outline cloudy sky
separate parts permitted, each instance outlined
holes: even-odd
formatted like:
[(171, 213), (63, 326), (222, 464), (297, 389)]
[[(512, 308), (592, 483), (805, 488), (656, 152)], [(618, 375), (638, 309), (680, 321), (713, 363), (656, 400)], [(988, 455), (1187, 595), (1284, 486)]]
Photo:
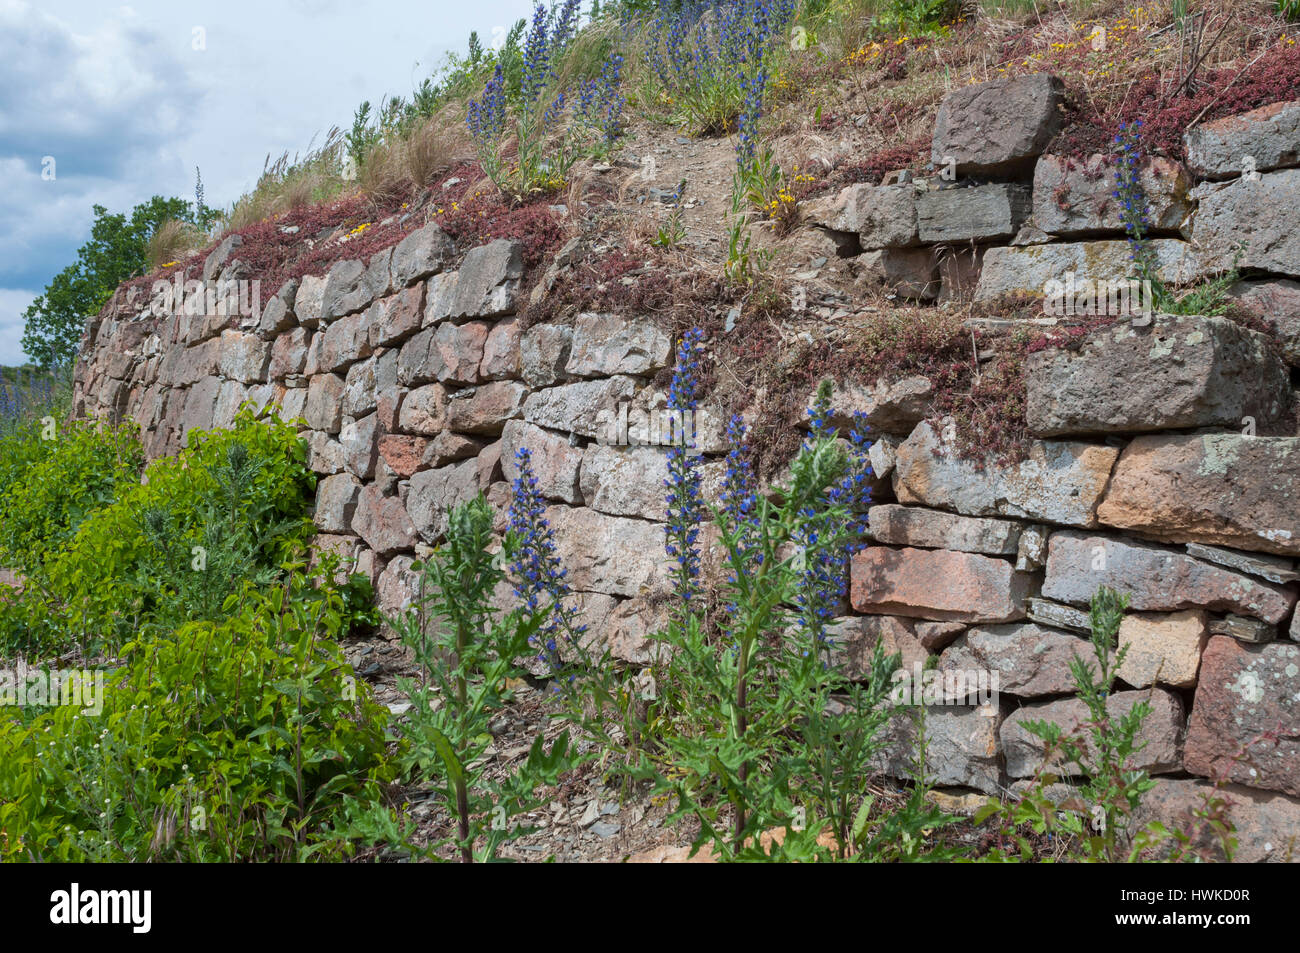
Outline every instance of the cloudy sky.
[(471, 29), (488, 44), (531, 10), (532, 0), (395, 0), (361, 3), (338, 0), (229, 0), (190, 3), (143, 0), (122, 7), (93, 0), (0, 0), (0, 364), (22, 363), (20, 315), (53, 275), (73, 261), (77, 250), (89, 237), (94, 203), (122, 213), (155, 194), (193, 199), (194, 167), (201, 167), (208, 205), (226, 207), (254, 184), (268, 154), (302, 151), (332, 125), (347, 127), (359, 102), (408, 93), (453, 50), (463, 52)]

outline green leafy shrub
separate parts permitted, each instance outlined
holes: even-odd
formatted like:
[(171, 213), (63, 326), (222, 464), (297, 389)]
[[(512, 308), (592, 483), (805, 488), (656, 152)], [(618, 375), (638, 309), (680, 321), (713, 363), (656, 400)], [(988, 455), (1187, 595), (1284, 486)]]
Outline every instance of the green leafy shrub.
[(0, 708), (0, 860), (57, 861), (257, 861), (339, 856), (344, 848), (331, 833), (345, 808), (375, 800), (393, 773), (385, 757), (387, 712), (372, 702), (346, 662), (336, 640), (344, 633), (346, 621), (341, 594), (331, 582), (314, 583), (296, 568), (281, 585), (260, 590), (246, 584), (230, 597), (229, 615), (221, 621), (190, 622), (168, 637), (132, 640), (123, 647), (123, 666), (108, 675), (102, 711), (95, 715), (70, 704), (43, 710)]
[[(29, 656), (79, 645), (86, 651), (119, 646), (139, 633), (167, 631), (187, 621), (219, 618), (224, 600), (246, 580), (270, 585), (312, 530), (306, 512), (315, 476), (305, 467), (305, 447), (292, 426), (271, 416), (261, 420), (247, 408), (237, 416), (233, 429), (191, 434), (188, 447), (176, 457), (156, 460), (146, 469), (143, 483), (118, 484), (117, 498), (82, 517), (73, 535), (61, 546), (46, 550), (39, 565), (26, 565), (28, 584), (21, 598), (0, 605), (0, 651), (21, 647)], [(85, 493), (83, 484), (72, 481), (50, 485), (47, 492), (77, 500)], [(70, 476), (88, 479), (84, 466)], [(103, 491), (93, 501), (103, 503)]]
[(491, 742), (490, 721), (511, 699), (508, 682), (525, 674), (515, 660), (529, 652), (530, 641), (543, 619), (543, 611), (518, 608), (498, 616), (489, 607), (493, 591), (505, 577), (491, 551), (493, 511), (482, 495), (451, 510), (446, 542), (422, 568), (425, 598), (392, 622), (424, 671), (423, 681), (403, 680), (401, 686), (412, 701), (404, 734), (410, 743), (403, 766), (420, 780), (431, 778), (445, 806), (457, 821), (456, 833), (432, 844), (425, 855), (438, 860), (437, 848), (452, 847), (463, 862), (493, 861), (501, 844), (528, 831), (512, 820), (542, 803), (534, 793), (539, 786), (555, 784), (560, 774), (575, 765), (566, 731), (545, 751), (541, 735), (534, 739), (527, 757), (503, 782), (489, 781), (484, 753)]
[(29, 573), (36, 572), (49, 554), (66, 546), (86, 518), (112, 501), (120, 489), (136, 482), (142, 462), (142, 454), (134, 426), (104, 427), (83, 421), (59, 428), (32, 421), (0, 443), (0, 564)]

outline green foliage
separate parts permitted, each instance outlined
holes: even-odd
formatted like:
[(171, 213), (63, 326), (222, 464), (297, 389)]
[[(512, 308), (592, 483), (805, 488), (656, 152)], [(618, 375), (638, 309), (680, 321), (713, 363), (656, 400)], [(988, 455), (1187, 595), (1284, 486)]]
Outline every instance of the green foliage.
[(873, 25), (879, 32), (896, 32), (901, 31), (912, 34), (937, 31), (943, 24), (955, 18), (960, 13), (960, 3), (956, 0), (889, 0), (888, 4), (873, 20)]
[(512, 820), (540, 804), (535, 788), (556, 783), (560, 774), (577, 764), (565, 731), (545, 750), (542, 736), (535, 737), (526, 760), (502, 783), (487, 778), (485, 752), (491, 742), (490, 721), (511, 699), (510, 680), (524, 675), (514, 660), (530, 653), (529, 640), (543, 620), (542, 612), (526, 613), (519, 608), (503, 615), (493, 614), (490, 603), (494, 589), (505, 577), (491, 551), (493, 511), (481, 493), (476, 499), (456, 506), (450, 513), (446, 544), (422, 567), (424, 597), (403, 616), (390, 620), (424, 671), (423, 681), (403, 680), (400, 684), (412, 701), (404, 734), (411, 744), (402, 765), (419, 779), (431, 778), (444, 805), (457, 820), (456, 833), (433, 844), (428, 856), (438, 858), (437, 848), (453, 847), (463, 862), (495, 860), (500, 845), (528, 831)]
[(752, 516), (736, 522), (725, 508), (714, 508), (730, 575), (719, 600), (729, 607), (721, 644), (709, 638), (699, 612), (690, 612), (662, 633), (669, 654), (649, 724), (657, 727), (629, 772), (674, 799), (673, 822), (689, 817), (699, 825), (694, 850), (708, 846), (719, 860), (830, 860), (933, 859), (921, 832), (951, 822), (924, 800), (925, 776), (919, 771), (913, 798), (901, 812), (883, 812), (868, 793), (864, 768), (884, 746), (884, 726), (906, 709), (894, 704), (890, 687), (899, 662), (878, 643), (864, 683), (855, 683), (812, 629), (797, 625), (792, 607), (809, 601), (807, 566), (816, 565), (822, 552), (842, 554), (853, 522), (846, 502), (831, 492), (845, 474), (849, 461), (835, 438), (811, 440), (796, 458), (780, 505), (758, 495)]
[[(975, 816), (978, 823), (993, 817), (1001, 822), (1001, 840), (1015, 845), (1013, 855), (998, 848), (989, 855), (990, 860), (1033, 860), (1036, 852), (1027, 832), (1062, 838), (1074, 847), (1073, 859), (1103, 862), (1134, 861), (1165, 847), (1172, 848), (1175, 859), (1188, 859), (1203, 846), (1198, 838), (1154, 823), (1130, 838), (1132, 816), (1144, 794), (1157, 784), (1145, 770), (1133, 769), (1128, 763), (1146, 744), (1138, 740), (1142, 726), (1151, 713), (1150, 704), (1141, 700), (1122, 713), (1108, 706), (1117, 674), (1129, 646), (1115, 647), (1129, 596), (1102, 586), (1092, 599), (1090, 617), (1092, 660), (1076, 656), (1069, 663), (1079, 698), (1088, 709), (1088, 719), (1069, 733), (1053, 722), (1031, 721), (1024, 726), (1044, 742), (1044, 761), (1029, 791), (1020, 799), (1006, 803), (991, 801)], [(1222, 800), (1211, 794), (1197, 814), (1230, 859), (1235, 844)], [(1058, 804), (1047, 789), (1060, 780), (1057, 771), (1082, 779), (1075, 795)]]
[(134, 426), (106, 427), (90, 422), (74, 422), (59, 429), (55, 422), (32, 421), (0, 443), (0, 564), (28, 573), (37, 573), (50, 554), (65, 548), (86, 518), (111, 503), (119, 491), (136, 482), (143, 460)]
[[(233, 429), (191, 434), (188, 448), (176, 457), (156, 460), (145, 470), (145, 482), (126, 485), (119, 475), (115, 500), (90, 512), (78, 501), (88, 492), (82, 480), (93, 461), (118, 452), (122, 437), (108, 432), (98, 438), (109, 446), (100, 448), (92, 437), (53, 458), (58, 466), (69, 468), (73, 483), (49, 485), (44, 508), (78, 517), (74, 535), (66, 534), (72, 517), (50, 518), (51, 533), (65, 527), (63, 545), (46, 547), (39, 564), (25, 565), (28, 584), (21, 598), (0, 605), (0, 649), (22, 647), (27, 654), (63, 651), (74, 644), (86, 649), (119, 646), (138, 633), (162, 633), (190, 620), (218, 618), (224, 601), (247, 580), (269, 585), (312, 530), (305, 514), (315, 476), (305, 466), (305, 447), (292, 426), (273, 417), (261, 420), (247, 408), (237, 416)], [(31, 533), (45, 532), (42, 522)], [(53, 498), (66, 493), (67, 502)]]
[(336, 641), (347, 629), (341, 593), (328, 581), (315, 583), (296, 568), (282, 583), (259, 590), (247, 584), (231, 595), (224, 620), (190, 622), (165, 637), (136, 639), (123, 646), (121, 667), (108, 674), (101, 712), (66, 704), (33, 713), (31, 708), (0, 709), (0, 860), (57, 861), (283, 861), (340, 856), (345, 848), (331, 832), (358, 803), (371, 804), (393, 773), (385, 757), (387, 711), (371, 702), (364, 685), (357, 682)]
[(172, 218), (195, 224), (192, 205), (181, 199), (155, 196), (148, 201), (136, 206), (129, 215), (110, 214), (104, 206), (95, 205), (90, 241), (79, 249), (76, 261), (57, 274), (24, 313), (25, 326), (21, 342), (23, 349), (38, 366), (45, 368), (73, 363), (86, 321), (96, 315), (124, 280), (144, 273), (148, 263), (148, 243), (155, 230)]
[(1278, 15), (1289, 22), (1300, 22), (1300, 0), (1276, 0), (1276, 7)]

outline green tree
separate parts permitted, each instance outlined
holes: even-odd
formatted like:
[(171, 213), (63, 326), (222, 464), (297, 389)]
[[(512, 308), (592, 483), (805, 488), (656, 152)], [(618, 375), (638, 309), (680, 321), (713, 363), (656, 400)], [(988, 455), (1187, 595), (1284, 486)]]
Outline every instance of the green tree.
[(100, 310), (122, 281), (145, 272), (148, 240), (162, 223), (172, 218), (195, 223), (192, 204), (182, 199), (155, 196), (135, 207), (129, 215), (110, 213), (103, 206), (95, 205), (91, 239), (79, 249), (76, 261), (58, 273), (24, 313), (25, 326), (21, 342), (23, 349), (37, 365), (44, 368), (72, 363), (86, 322)]

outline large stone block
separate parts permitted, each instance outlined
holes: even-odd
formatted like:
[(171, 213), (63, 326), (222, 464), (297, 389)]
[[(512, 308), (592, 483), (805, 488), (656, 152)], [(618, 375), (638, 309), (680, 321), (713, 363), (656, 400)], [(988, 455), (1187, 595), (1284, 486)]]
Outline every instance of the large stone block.
[(366, 312), (366, 322), (370, 347), (391, 346), (406, 339), (420, 330), (423, 320), (424, 292), (425, 284), (418, 283), (377, 301)]
[(1108, 491), (1096, 514), (1103, 523), (1135, 531), (1160, 541), (1199, 542), (1288, 556), (1300, 555), (1300, 439), (1227, 434), (1152, 436), (1135, 439), (1121, 455)]
[(1030, 697), (1071, 693), (1077, 689), (1070, 667), (1076, 657), (1095, 669), (1090, 642), (1079, 636), (1030, 622), (1014, 624), (980, 626), (969, 629), (941, 654), (937, 667), (939, 672), (960, 671), (997, 673), (997, 691), (1021, 697)]
[(436, 369), (436, 376), (439, 381), (452, 384), (469, 385), (480, 382), (479, 370), (482, 363), (490, 325), (485, 322), (474, 321), (461, 325), (445, 323), (438, 326), (434, 332), (429, 353), (429, 361)]
[(524, 381), (534, 387), (550, 386), (565, 378), (572, 342), (573, 328), (561, 325), (539, 324), (531, 327), (522, 334), (520, 345), (520, 362)]
[(896, 504), (878, 504), (869, 509), (870, 533), (875, 542), (912, 547), (937, 548), (965, 552), (1007, 556), (1016, 555), (1022, 527), (1018, 523), (995, 519), (966, 517), (918, 507), (908, 507)]
[(491, 317), (513, 312), (523, 272), (522, 246), (518, 242), (500, 239), (485, 245), (474, 248), (465, 257), (457, 273), (453, 292), (446, 296), (445, 306), (431, 295), (430, 307), (434, 309), (434, 319), (448, 317), (454, 320), (470, 317)]
[(345, 386), (344, 379), (335, 374), (317, 374), (311, 378), (304, 415), (308, 425), (312, 429), (336, 435), (340, 430), (342, 419), (342, 403)]
[(1010, 562), (980, 555), (939, 550), (897, 549), (872, 546), (854, 556), (851, 565), (851, 601), (855, 610), (866, 613), (899, 615), (941, 621), (1004, 622), (1025, 618), (1024, 602), (1030, 587), (1030, 575), (1016, 572)]
[[(1122, 204), (1116, 197), (1115, 159), (1098, 153), (1080, 161), (1067, 156), (1043, 155), (1035, 166), (1033, 189), (1033, 222), (1036, 227), (1057, 237), (1080, 238), (1107, 232), (1123, 232)], [(1192, 208), (1188, 195), (1193, 184), (1186, 170), (1177, 162), (1161, 157), (1152, 157), (1140, 164), (1139, 177), (1149, 209), (1150, 228), (1155, 231), (1174, 232), (1180, 229)]]
[(545, 515), (554, 531), (557, 555), (568, 572), (567, 578), (574, 589), (623, 596), (633, 596), (663, 584), (668, 579), (668, 565), (664, 547), (664, 526), (639, 520), (606, 515), (585, 507), (579, 508), (556, 505), (546, 508)]
[(225, 378), (247, 384), (266, 381), (270, 362), (271, 345), (254, 334), (233, 330), (222, 331), (220, 339), (220, 356), (219, 371)]
[(295, 327), (278, 335), (272, 344), (268, 372), (270, 380), (282, 380), (288, 376), (304, 374), (307, 354), (312, 332), (305, 328)]
[(1260, 281), (1239, 282), (1231, 287), (1230, 294), (1238, 303), (1270, 325), (1274, 335), (1280, 345), (1283, 357), (1292, 368), (1300, 368), (1300, 283), (1286, 278)]
[(1173, 611), (1198, 608), (1249, 615), (1275, 624), (1288, 616), (1297, 599), (1294, 591), (1194, 559), (1179, 551), (1151, 544), (1062, 530), (1051, 536), (1042, 593), (1047, 598), (1077, 605), (1086, 605), (1102, 585), (1129, 594), (1132, 611)]
[(517, 381), (508, 380), (491, 382), (456, 392), (449, 399), (447, 407), (447, 428), (464, 433), (492, 435), (500, 434), (506, 422), (519, 417), (523, 412), (529, 389)]
[(667, 515), (665, 482), (668, 477), (667, 453), (662, 449), (646, 447), (621, 447), (590, 444), (583, 453), (580, 483), (582, 496), (587, 506), (612, 515), (631, 516), (662, 521)]
[(955, 160), (958, 175), (992, 175), (1013, 174), (1027, 169), (1035, 158), (1044, 151), (1061, 126), (1065, 84), (1058, 78), (1044, 73), (1025, 76), (1003, 78), (972, 86), (959, 87), (948, 94), (940, 104), (932, 142), (932, 161), (937, 168), (946, 168), (949, 159)]
[(1050, 436), (1208, 427), (1240, 428), (1245, 417), (1252, 417), (1260, 431), (1278, 427), (1291, 406), (1290, 380), (1287, 368), (1271, 350), (1265, 337), (1223, 317), (1156, 315), (1147, 327), (1133, 327), (1127, 320), (1091, 332), (1067, 349), (1050, 347), (1029, 355), (1026, 366), (1028, 423), (1032, 434)]
[(522, 332), (519, 319), (511, 318), (499, 321), (490, 329), (484, 345), (482, 361), (479, 370), (479, 377), (483, 380), (501, 380), (514, 379), (520, 377), (520, 340)]
[(950, 243), (1007, 239), (1013, 237), (1030, 214), (1032, 198), (1029, 187), (1017, 184), (993, 183), (974, 187), (941, 189), (922, 193), (915, 198), (920, 241), (927, 243)]
[(1096, 510), (1120, 451), (1107, 446), (1061, 441), (1033, 441), (1026, 460), (1006, 467), (992, 462), (979, 463), (961, 459), (953, 445), (928, 422), (922, 422), (898, 449), (893, 484), (899, 502), (953, 510), (970, 516), (1006, 516), (1087, 527), (1096, 525)]
[(1250, 111), (1197, 125), (1185, 134), (1184, 139), (1189, 165), (1202, 178), (1220, 179), (1300, 165), (1300, 101), (1271, 103)]
[(856, 233), (862, 250), (915, 247), (919, 242), (916, 202), (911, 183), (902, 185), (874, 186), (867, 184), (851, 184), (835, 196), (809, 203), (804, 213), (805, 220), (833, 231)]
[(487, 489), (489, 481), (475, 458), (436, 469), (420, 471), (411, 477), (409, 490), (405, 502), (407, 511), (417, 531), (426, 542), (435, 544), (443, 538), (447, 530), (449, 513), (455, 506), (473, 499), (479, 492)]
[(332, 321), (320, 337), (320, 349), (317, 355), (319, 372), (340, 372), (356, 361), (368, 357), (372, 352), (367, 324), (367, 314), (357, 313)]
[(1189, 688), (1195, 685), (1202, 651), (1208, 638), (1208, 616), (1203, 610), (1188, 610), (1167, 615), (1129, 614), (1122, 620), (1117, 640), (1119, 648), (1127, 647), (1127, 653), (1117, 672), (1119, 678), (1135, 688), (1144, 688), (1157, 683), (1179, 688)]
[(940, 286), (936, 262), (931, 251), (925, 248), (909, 249), (885, 249), (867, 251), (853, 259), (859, 282), (866, 285), (882, 287), (906, 299), (921, 301), (928, 301), (937, 297)]
[(535, 391), (526, 400), (523, 412), (524, 419), (534, 424), (550, 429), (594, 438), (605, 433), (608, 428), (608, 421), (617, 417), (619, 402), (631, 400), (636, 392), (636, 379), (626, 376), (618, 376), (603, 380), (580, 381)]
[(1263, 792), (1242, 786), (1229, 784), (1217, 787), (1211, 782), (1192, 779), (1162, 779), (1144, 795), (1133, 815), (1133, 829), (1141, 829), (1152, 823), (1160, 823), (1168, 830), (1186, 832), (1194, 838), (1189, 848), (1202, 852), (1210, 861), (1226, 861), (1221, 842), (1199, 816), (1211, 799), (1223, 799), (1229, 802), (1227, 817), (1237, 844), (1231, 860), (1239, 864), (1278, 862), (1294, 863), (1300, 860), (1300, 800), (1277, 793)]
[(1253, 268), (1291, 277), (1300, 277), (1300, 230), (1295, 229), (1293, 211), (1300, 203), (1300, 169), (1288, 169), (1250, 178), (1240, 178), (1201, 197), (1193, 228), (1193, 239), (1204, 248), (1216, 271), (1225, 272), (1234, 267)]
[(407, 235), (393, 250), (390, 266), (392, 280), (394, 288), (400, 288), (440, 271), (453, 252), (453, 242), (437, 224), (429, 224)]
[(446, 425), (447, 403), (448, 399), (446, 389), (440, 384), (434, 383), (410, 391), (402, 401), (399, 416), (399, 429), (406, 432), (428, 436), (437, 435)]
[[(934, 385), (929, 378), (919, 375), (897, 378), (881, 378), (869, 385), (853, 381), (836, 382), (831, 395), (829, 423), (845, 435), (855, 426), (854, 414), (863, 413), (874, 438), (875, 433), (910, 433), (914, 426), (927, 417), (934, 393)], [(815, 386), (807, 395), (803, 406), (813, 407), (817, 389)], [(799, 420), (800, 428), (808, 429), (810, 425), (808, 417)]]
[(583, 460), (583, 448), (572, 446), (568, 438), (520, 420), (510, 420), (504, 426), (502, 433), (502, 468), (506, 479), (512, 483), (519, 477), (517, 454), (521, 448), (530, 451), (532, 469), (537, 481), (538, 492), (548, 499), (557, 499), (567, 503), (581, 504), (583, 498), (579, 488), (579, 476)]
[(671, 352), (670, 335), (648, 319), (636, 320), (610, 314), (583, 313), (578, 315), (573, 328), (571, 348), (566, 370), (569, 375), (581, 377), (606, 376), (618, 374), (648, 374), (667, 365)]
[(361, 490), (351, 525), (352, 531), (357, 533), (371, 549), (383, 556), (388, 556), (400, 550), (408, 550), (414, 547), (416, 539), (416, 530), (401, 500), (393, 496), (386, 496), (380, 487), (372, 484), (365, 487)]
[[(1026, 722), (1045, 721), (1059, 725), (1065, 734), (1075, 733), (1084, 745), (1086, 762), (1090, 766), (1095, 762), (1096, 754), (1089, 727), (1090, 715), (1084, 702), (1076, 697), (1049, 702), (1025, 705), (1007, 716), (1001, 725), (1000, 738), (1008, 774), (1014, 778), (1032, 777), (1043, 767), (1045, 750), (1043, 741), (1027, 729)], [(1145, 745), (1129, 758), (1127, 764), (1131, 770), (1145, 770), (1153, 774), (1174, 772), (1181, 769), (1184, 731), (1184, 712), (1181, 698), (1170, 692), (1157, 688), (1147, 691), (1116, 692), (1107, 700), (1107, 713), (1112, 720), (1123, 716), (1140, 702), (1148, 702), (1152, 710), (1138, 733), (1138, 743)], [(1078, 774), (1076, 766), (1056, 762), (1055, 775), (1066, 776)]]
[(335, 263), (328, 272), (322, 299), (322, 318), (327, 320), (341, 317), (364, 308), (370, 304), (371, 296), (364, 281), (366, 268), (362, 262), (354, 260), (343, 260)]
[(1224, 636), (1213, 636), (1202, 655), (1201, 669), (1188, 730), (1186, 766), (1187, 772), (1208, 777), (1225, 776), (1227, 780), (1253, 787), (1282, 791), (1294, 797), (1300, 795), (1300, 737), (1296, 731), (1300, 721), (1300, 646), (1282, 641), (1261, 645), (1248, 645)]
[[(1076, 283), (1127, 281), (1136, 275), (1127, 241), (1101, 241), (1041, 244), (1022, 247), (990, 247), (984, 254), (975, 299), (978, 303), (991, 301), (1005, 295), (1045, 296), (1048, 282), (1067, 283), (1072, 275)], [(1215, 269), (1213, 255), (1179, 239), (1158, 239), (1148, 242), (1155, 258), (1158, 278), (1168, 286), (1195, 282)]]
[(361, 490), (361, 483), (352, 474), (335, 474), (320, 481), (317, 487), (317, 494), (314, 518), (315, 525), (322, 533), (351, 533), (351, 524), (355, 513)]
[[(924, 723), (927, 743), (927, 781), (933, 784), (971, 787), (991, 795), (999, 793), (1004, 789), (998, 736), (1001, 719), (998, 710), (972, 706), (930, 706), (925, 709)], [(919, 721), (910, 709), (899, 709), (883, 731), (884, 747), (865, 767), (905, 780), (914, 777), (919, 733)]]

